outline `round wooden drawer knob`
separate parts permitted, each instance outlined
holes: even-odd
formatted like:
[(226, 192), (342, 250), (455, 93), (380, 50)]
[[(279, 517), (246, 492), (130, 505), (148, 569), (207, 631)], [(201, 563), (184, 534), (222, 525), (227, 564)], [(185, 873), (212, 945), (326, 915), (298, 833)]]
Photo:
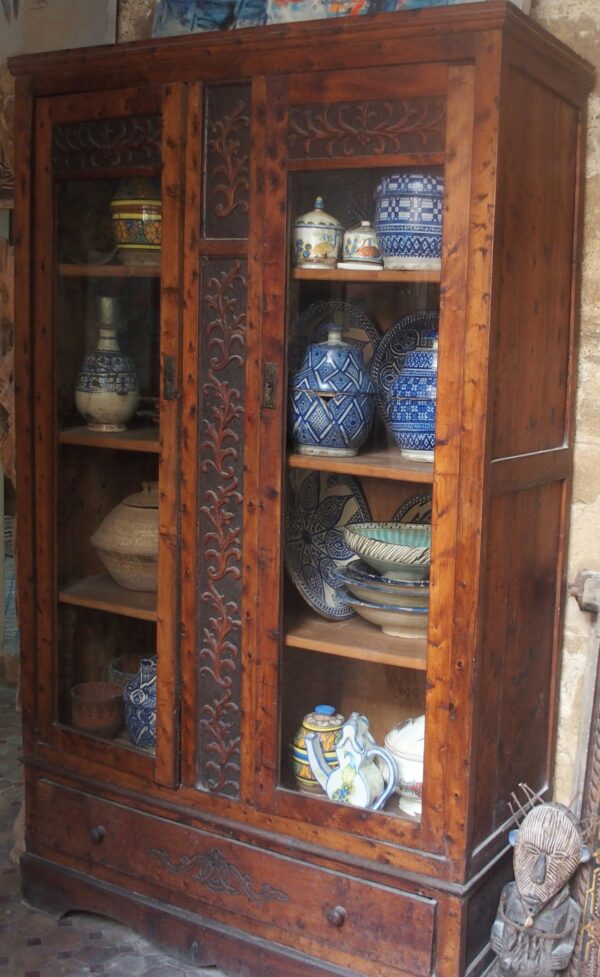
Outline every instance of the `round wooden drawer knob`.
[(329, 924), (337, 928), (343, 926), (346, 916), (346, 912), (344, 908), (339, 906), (328, 909), (326, 916)]
[(95, 844), (100, 844), (105, 837), (107, 833), (107, 831), (105, 827), (101, 825), (90, 828), (90, 835), (91, 841)]

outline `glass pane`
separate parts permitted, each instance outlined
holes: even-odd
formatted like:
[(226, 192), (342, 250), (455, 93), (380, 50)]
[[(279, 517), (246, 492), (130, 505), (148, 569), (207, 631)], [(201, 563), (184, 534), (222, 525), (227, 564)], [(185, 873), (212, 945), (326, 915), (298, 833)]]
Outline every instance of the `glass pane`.
[[(288, 398), (287, 413), (288, 443), (284, 540), (283, 642), (281, 668), (281, 786), (332, 801), (414, 818), (420, 817), (423, 776), (426, 647), (429, 612), (429, 577), (443, 201), (442, 169), (370, 169), (300, 172), (290, 177), (290, 246), (287, 335)], [(379, 747), (376, 757), (366, 758), (365, 743)]]
[[(88, 734), (147, 751), (155, 747), (156, 600), (157, 596), (161, 202), (159, 177), (65, 181), (55, 184), (56, 269), (54, 391), (57, 441), (56, 458), (57, 512), (57, 720)], [(134, 694), (144, 672), (144, 689)]]

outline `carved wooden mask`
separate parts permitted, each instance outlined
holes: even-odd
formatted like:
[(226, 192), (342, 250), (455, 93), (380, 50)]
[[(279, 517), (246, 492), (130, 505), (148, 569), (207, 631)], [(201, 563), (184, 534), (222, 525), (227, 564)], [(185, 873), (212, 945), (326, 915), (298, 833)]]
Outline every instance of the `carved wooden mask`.
[(544, 804), (533, 808), (527, 815), (515, 835), (514, 870), (517, 887), (521, 897), (535, 913), (554, 897), (567, 882), (585, 856), (579, 832), (568, 809), (556, 804)]

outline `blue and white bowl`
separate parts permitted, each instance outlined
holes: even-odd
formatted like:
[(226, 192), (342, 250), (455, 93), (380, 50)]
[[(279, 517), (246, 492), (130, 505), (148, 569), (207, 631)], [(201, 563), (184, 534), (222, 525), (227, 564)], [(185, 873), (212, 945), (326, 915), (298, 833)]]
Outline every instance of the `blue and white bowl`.
[(157, 657), (153, 657), (141, 660), (139, 671), (126, 685), (123, 694), (126, 727), (133, 743), (140, 748), (154, 748), (156, 744), (156, 718), (157, 696), (156, 686), (157, 672)]
[(441, 261), (442, 227), (444, 186), (442, 177), (427, 171), (403, 171), (384, 177), (380, 180), (375, 193), (376, 208), (375, 225), (377, 236), (383, 259), (384, 267), (392, 269), (439, 269)]
[(375, 407), (375, 389), (367, 372), (359, 347), (342, 341), (340, 326), (331, 324), (328, 329), (328, 339), (324, 342), (310, 345), (300, 369), (291, 379), (289, 414), (290, 433), (296, 449), (301, 454), (336, 456), (355, 456), (368, 436), (372, 425)]

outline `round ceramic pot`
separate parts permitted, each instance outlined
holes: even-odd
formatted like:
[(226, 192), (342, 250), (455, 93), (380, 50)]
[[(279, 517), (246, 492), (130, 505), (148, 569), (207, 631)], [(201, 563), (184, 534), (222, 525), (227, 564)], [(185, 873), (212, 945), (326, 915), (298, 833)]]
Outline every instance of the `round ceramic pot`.
[(107, 571), (120, 586), (128, 590), (152, 592), (157, 590), (158, 534), (158, 496), (157, 483), (144, 483), (142, 491), (128, 496), (109, 513), (91, 537), (91, 541)]
[(382, 258), (375, 229), (369, 221), (362, 221), (359, 225), (345, 232), (343, 237), (342, 260), (338, 264), (338, 268), (375, 270), (382, 268)]
[(342, 340), (341, 326), (331, 325), (328, 329), (327, 341), (309, 346), (301, 368), (290, 380), (290, 399), (289, 420), (291, 436), (297, 451), (302, 454), (333, 456), (355, 456), (370, 433), (375, 409), (375, 390), (368, 374), (359, 348)]
[(160, 258), (161, 244), (162, 210), (160, 183), (156, 178), (133, 178), (121, 181), (111, 204), (112, 225), (119, 256), (125, 263), (146, 264), (157, 264)]
[(323, 200), (320, 196), (316, 198), (313, 210), (301, 216), (295, 221), (293, 237), (293, 251), (295, 263), (300, 267), (314, 268), (335, 267), (339, 256), (342, 243), (343, 230), (341, 224), (332, 216), (325, 212)]
[(323, 789), (312, 772), (308, 758), (305, 739), (306, 733), (314, 732), (320, 741), (326, 763), (333, 769), (337, 766), (336, 745), (340, 737), (341, 730), (344, 724), (344, 719), (331, 705), (317, 705), (314, 711), (306, 715), (291, 744), (291, 756), (292, 766), (296, 782), (302, 793), (323, 795)]
[(90, 430), (105, 432), (117, 432), (126, 430), (126, 422), (132, 418), (139, 406), (140, 394), (134, 361), (120, 350), (115, 326), (116, 310), (113, 298), (100, 298), (100, 320), (98, 344), (95, 350), (84, 357), (75, 385), (75, 404)]
[(405, 813), (415, 817), (421, 815), (423, 782), (424, 752), (425, 716), (420, 716), (396, 725), (385, 737), (385, 745), (395, 759), (398, 772), (396, 791), (399, 795), (399, 808)]
[(122, 695), (122, 688), (118, 683), (108, 682), (87, 682), (71, 687), (71, 720), (73, 727), (85, 732), (108, 738), (114, 737), (123, 724), (124, 713)]
[(138, 672), (126, 685), (123, 694), (126, 727), (133, 743), (140, 748), (154, 748), (156, 744), (156, 708), (157, 696), (156, 691), (157, 657), (153, 657), (141, 660)]
[(393, 269), (436, 269), (440, 267), (441, 256), (444, 178), (426, 171), (403, 171), (384, 177), (380, 180), (375, 194), (376, 204), (375, 228), (385, 267)]

